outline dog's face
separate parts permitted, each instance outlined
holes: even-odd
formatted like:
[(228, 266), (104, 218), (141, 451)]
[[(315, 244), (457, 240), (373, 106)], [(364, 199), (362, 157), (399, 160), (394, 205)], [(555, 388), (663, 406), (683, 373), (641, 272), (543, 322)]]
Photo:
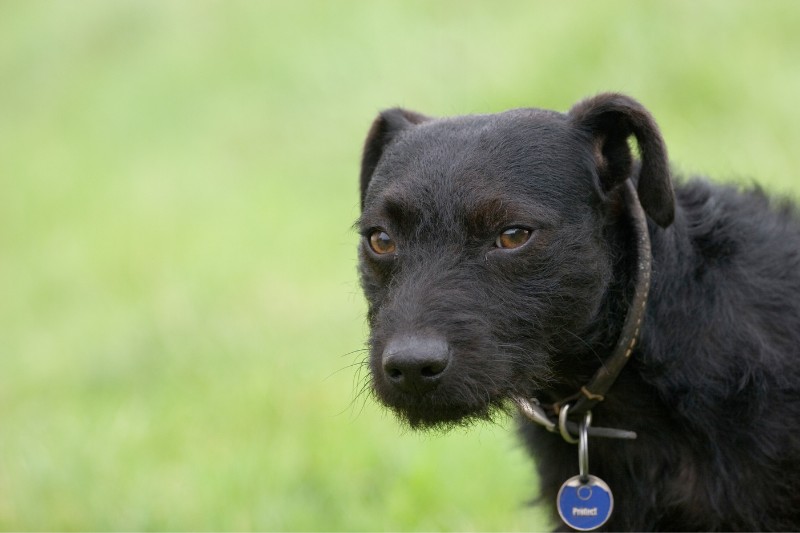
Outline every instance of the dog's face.
[[(615, 135), (617, 123), (598, 128), (586, 123), (596, 119), (597, 104), (566, 115), (540, 110), (517, 110), (500, 114), (435, 120), (402, 110), (385, 111), (375, 122), (366, 143), (361, 179), (362, 213), (357, 225), (362, 236), (359, 252), (361, 280), (369, 305), (371, 377), (377, 397), (413, 426), (437, 426), (489, 415), (513, 395), (531, 396), (554, 379), (553, 364), (569, 356), (596, 318), (612, 276), (612, 256), (604, 231), (614, 210), (614, 190), (628, 175), (631, 163), (626, 138), (633, 132), (644, 150), (643, 134), (623, 122), (628, 129)], [(648, 186), (655, 179), (643, 175), (639, 187)], [(639, 106), (632, 109), (650, 118)], [(643, 156), (643, 174), (648, 160)]]

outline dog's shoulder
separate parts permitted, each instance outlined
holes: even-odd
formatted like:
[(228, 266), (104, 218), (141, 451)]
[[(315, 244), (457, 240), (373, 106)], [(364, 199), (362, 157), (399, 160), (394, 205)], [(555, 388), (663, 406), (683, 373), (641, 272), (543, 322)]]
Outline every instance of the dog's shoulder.
[(694, 178), (686, 181), (678, 179), (676, 189), (676, 222), (669, 230), (655, 232), (653, 241), (655, 258), (651, 324), (646, 330), (647, 357), (662, 371), (672, 373), (667, 387), (675, 394), (674, 386), (692, 391), (692, 402), (711, 403), (734, 396), (743, 390), (745, 383), (757, 383), (796, 390), (800, 379), (800, 236), (800, 216), (797, 205), (788, 199), (770, 195), (757, 186), (743, 187)]

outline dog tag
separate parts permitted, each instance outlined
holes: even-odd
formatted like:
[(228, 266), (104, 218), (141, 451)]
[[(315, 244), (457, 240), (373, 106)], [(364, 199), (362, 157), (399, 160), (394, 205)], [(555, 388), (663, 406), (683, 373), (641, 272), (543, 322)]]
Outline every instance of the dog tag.
[[(572, 528), (579, 531), (590, 531), (598, 528), (605, 524), (610, 517), (613, 510), (613, 497), (610, 489), (604, 481), (597, 477), (589, 474), (588, 433), (592, 418), (591, 411), (585, 414), (584, 419), (579, 426), (579, 436), (577, 440), (579, 453), (579, 475), (572, 477), (562, 484), (557, 496), (557, 509), (560, 516), (565, 523)], [(561, 433), (566, 441), (576, 442), (570, 435), (566, 427), (569, 406), (565, 405), (559, 415), (559, 424)]]
[(610, 489), (606, 483), (596, 476), (588, 475), (584, 480), (578, 475), (569, 479), (561, 486), (557, 498), (557, 507), (559, 515), (566, 524), (577, 531), (590, 531), (600, 527), (609, 519), (613, 510), (613, 497)]

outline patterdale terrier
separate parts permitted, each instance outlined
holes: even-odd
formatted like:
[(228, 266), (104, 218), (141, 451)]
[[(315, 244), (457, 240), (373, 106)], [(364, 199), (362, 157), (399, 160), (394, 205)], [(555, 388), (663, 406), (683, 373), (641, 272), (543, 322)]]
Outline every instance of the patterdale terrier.
[[(603, 94), (578, 103), (566, 114), (538, 109), (519, 109), (497, 114), (435, 119), (403, 109), (385, 110), (374, 122), (366, 139), (361, 170), (360, 279), (367, 299), (372, 387), (377, 398), (413, 428), (444, 428), (517, 410), (521, 437), (537, 464), (541, 500), (574, 529), (647, 530), (800, 530), (800, 217), (789, 201), (771, 200), (762, 192), (672, 176), (662, 135), (648, 111), (633, 99), (619, 94)], [(635, 139), (640, 157), (633, 158), (629, 138)]]

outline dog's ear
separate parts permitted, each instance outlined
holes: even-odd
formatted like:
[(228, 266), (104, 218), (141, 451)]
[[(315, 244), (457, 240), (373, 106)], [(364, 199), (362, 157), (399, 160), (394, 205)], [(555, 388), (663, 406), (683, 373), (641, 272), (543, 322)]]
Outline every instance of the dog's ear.
[(419, 113), (399, 108), (394, 108), (381, 112), (373, 122), (366, 139), (363, 152), (360, 179), (361, 208), (363, 209), (366, 191), (373, 174), (383, 154), (384, 150), (401, 131), (430, 119)]
[(641, 157), (641, 164), (637, 192), (644, 211), (661, 227), (668, 227), (674, 219), (674, 195), (671, 182), (666, 148), (656, 123), (650, 114), (640, 103), (624, 95), (613, 93), (605, 93), (579, 102), (567, 113), (572, 122), (591, 136), (600, 183), (604, 192), (608, 192), (628, 178), (631, 171), (632, 159), (627, 139), (632, 135), (636, 137)]

